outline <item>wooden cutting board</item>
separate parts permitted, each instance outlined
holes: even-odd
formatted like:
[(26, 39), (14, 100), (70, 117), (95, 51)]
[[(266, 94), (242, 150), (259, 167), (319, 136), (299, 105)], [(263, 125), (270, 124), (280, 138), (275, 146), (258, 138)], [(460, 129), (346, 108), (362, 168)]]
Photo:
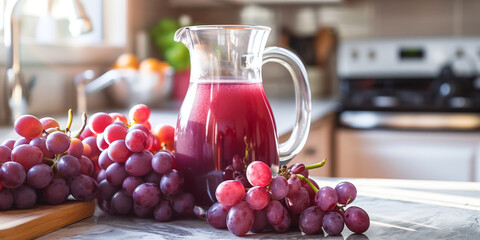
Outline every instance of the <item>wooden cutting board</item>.
[(53, 231), (93, 215), (95, 207), (95, 201), (86, 202), (68, 201), (66, 203), (59, 205), (38, 205), (31, 209), (21, 210), (0, 211), (0, 239), (5, 240), (16, 239), (14, 240), (27, 239), (31, 239)]

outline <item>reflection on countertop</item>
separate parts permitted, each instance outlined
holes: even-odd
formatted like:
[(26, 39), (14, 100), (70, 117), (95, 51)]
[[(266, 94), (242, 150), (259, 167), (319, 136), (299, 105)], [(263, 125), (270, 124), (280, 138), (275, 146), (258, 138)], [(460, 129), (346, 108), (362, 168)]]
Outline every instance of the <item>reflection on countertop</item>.
[[(412, 180), (373, 179), (347, 179), (357, 187), (358, 195), (352, 205), (361, 207), (369, 213), (371, 224), (367, 232), (360, 235), (354, 234), (345, 227), (341, 236), (328, 236), (324, 239), (412, 239), (477, 239), (480, 234), (480, 219), (478, 214), (480, 210), (480, 183), (462, 182), (451, 182)], [(142, 219), (134, 217), (128, 217), (110, 216), (97, 209), (94, 216), (81, 221), (44, 236), (39, 239), (230, 239), (236, 237), (227, 231), (213, 228), (206, 221), (197, 218), (177, 220), (165, 223), (156, 222), (152, 219)], [(311, 236), (302, 234), (299, 230), (293, 230), (284, 234), (272, 233), (248, 234), (249, 239), (302, 239), (321, 238), (323, 234)], [(346, 179), (325, 178), (314, 178), (320, 186), (333, 186)]]

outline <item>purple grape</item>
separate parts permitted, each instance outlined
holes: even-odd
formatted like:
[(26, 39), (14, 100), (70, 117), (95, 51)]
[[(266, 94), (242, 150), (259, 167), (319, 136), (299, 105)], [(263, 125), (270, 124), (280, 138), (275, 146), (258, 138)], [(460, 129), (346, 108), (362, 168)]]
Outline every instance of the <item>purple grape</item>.
[(11, 150), (10, 148), (6, 146), (0, 145), (0, 163), (4, 163), (10, 161), (11, 159)]
[(287, 180), (282, 176), (277, 176), (273, 178), (272, 179), (270, 185), (270, 191), (272, 198), (279, 200), (280, 200), (286, 197), (289, 191), (289, 188)]
[(269, 204), (267, 208), (267, 216), (268, 222), (272, 225), (276, 225), (280, 224), (283, 220), (284, 216), (284, 212), (286, 212), (286, 210), (282, 204), (278, 201), (276, 200), (272, 200)]
[(147, 174), (144, 176), (144, 180), (145, 182), (154, 183), (158, 185), (160, 185), (160, 180), (161, 182), (162, 175), (159, 174), (154, 171), (151, 171), (151, 172)]
[(111, 209), (113, 213), (123, 215), (127, 214), (132, 210), (133, 206), (133, 202), (132, 198), (126, 195), (121, 191), (117, 191), (112, 197), (110, 203)]
[(224, 181), (229, 180), (234, 180), (233, 175), (234, 171), (233, 166), (230, 165), (226, 167), (222, 174), (222, 177)]
[(243, 163), (242, 159), (237, 155), (235, 155), (232, 160), (232, 165), (234, 170), (241, 172), (244, 171), (246, 167), (245, 166)]
[(133, 152), (141, 152), (147, 148), (148, 136), (144, 131), (137, 129), (132, 129), (134, 130), (129, 130), (125, 138), (125, 143), (128, 149)]
[(344, 217), (345, 223), (347, 227), (347, 228), (351, 230), (351, 231), (359, 234), (364, 232), (367, 231), (370, 225), (370, 220), (368, 214), (361, 208), (354, 206), (347, 208), (344, 215)]
[(344, 220), (340, 214), (336, 212), (330, 211), (325, 214), (322, 221), (322, 226), (326, 233), (333, 236), (338, 235), (343, 231), (344, 225)]
[(315, 197), (315, 202), (318, 207), (323, 211), (330, 211), (334, 209), (338, 201), (338, 197), (336, 191), (332, 188), (328, 186), (327, 186), (320, 188)]
[(245, 201), (241, 201), (241, 202), (233, 206), (229, 211), (227, 215), (227, 219), (226, 221), (229, 231), (238, 236), (243, 236), (250, 230), (253, 225), (254, 220), (254, 216), (253, 212)]
[(115, 186), (111, 184), (106, 180), (102, 180), (98, 185), (98, 195), (100, 198), (105, 200), (110, 201), (112, 197), (120, 188), (119, 186)]
[(158, 204), (155, 207), (153, 211), (153, 214), (156, 221), (163, 222), (169, 221), (172, 217), (172, 210), (168, 202), (168, 201), (163, 200)]
[(61, 178), (54, 178), (42, 191), (42, 193), (43, 199), (46, 203), (54, 205), (60, 204), (66, 201), (67, 198), (70, 193), (70, 190), (65, 180)]
[(31, 208), (35, 205), (37, 198), (37, 196), (35, 190), (27, 185), (21, 185), (20, 187), (13, 189), (12, 190), (12, 194), (14, 199), (14, 203), (17, 209), (27, 209)]
[(165, 174), (171, 171), (173, 167), (173, 163), (174, 159), (173, 155), (169, 152), (164, 151), (160, 151), (154, 155), (151, 163), (154, 171), (160, 174)]
[(57, 165), (58, 173), (63, 177), (67, 179), (78, 174), (80, 171), (81, 165), (80, 167), (80, 162), (76, 157), (69, 155), (63, 155), (59, 160)]
[(288, 210), (293, 214), (301, 214), (304, 210), (310, 206), (310, 198), (307, 190), (303, 187), (301, 187), (299, 191), (295, 194), (290, 194), (285, 198), (285, 202)]
[(355, 199), (357, 195), (357, 191), (355, 186), (352, 183), (348, 182), (340, 182), (335, 188), (338, 198), (338, 203), (343, 204), (348, 204), (352, 203)]
[(106, 177), (107, 181), (116, 186), (122, 185), (124, 180), (128, 175), (125, 169), (124, 164), (118, 163), (112, 163), (106, 170)]
[(242, 183), (242, 185), (246, 188), (251, 188), (252, 186), (248, 181), (247, 177), (243, 175), (240, 175), (235, 177), (235, 181)]
[(4, 141), (3, 141), (1, 145), (8, 147), (11, 150), (13, 150), (14, 146), (16, 142), (14, 139), (8, 139)]
[(226, 221), (227, 215), (231, 207), (232, 206), (226, 206), (218, 202), (216, 202), (211, 206), (207, 212), (206, 217), (208, 223), (213, 227), (219, 229), (225, 229), (227, 228)]
[(160, 188), (157, 184), (151, 183), (143, 183), (136, 188), (133, 193), (133, 199), (135, 203), (136, 204), (143, 207), (148, 208), (152, 208), (160, 202), (162, 195)]
[(84, 175), (79, 175), (72, 177), (69, 182), (69, 186), (72, 194), (74, 198), (80, 201), (89, 201), (94, 200), (96, 196), (98, 191), (98, 185), (96, 181), (92, 178), (88, 176)]
[(134, 203), (134, 207), (133, 205), (135, 215), (141, 218), (149, 218), (153, 216), (153, 214), (154, 208), (149, 208), (138, 205)]
[(37, 138), (33, 139), (32, 139), (29, 144), (37, 147), (42, 151), (43, 155), (44, 158), (48, 158), (53, 159), (55, 156), (55, 154), (51, 151), (47, 149), (46, 144), (46, 139), (42, 137)]
[(34, 165), (42, 163), (43, 154), (42, 152), (38, 147), (31, 145), (24, 144), (16, 147), (12, 150), (11, 155), (11, 160), (20, 163), (27, 172)]
[(122, 191), (128, 196), (133, 196), (133, 193), (136, 188), (137, 187), (145, 182), (141, 179), (143, 178), (132, 176), (128, 176), (123, 182), (122, 187)]
[(267, 227), (269, 225), (267, 217), (267, 208), (266, 208), (259, 210), (255, 210), (253, 211), (254, 215), (254, 222), (252, 227), (250, 230), (251, 232), (256, 233), (260, 233), (264, 231)]
[(29, 143), (31, 140), (24, 137), (22, 137), (16, 141), (13, 148), (11, 150), (15, 149), (16, 148), (21, 145), (28, 144), (29, 144)]
[(114, 163), (109, 157), (108, 155), (108, 151), (103, 151), (99, 156), (98, 163), (101, 168), (105, 170), (112, 164)]
[(311, 206), (303, 211), (299, 218), (299, 226), (302, 232), (309, 235), (316, 234), (320, 232), (322, 228), (322, 222), (324, 214), (317, 206)]
[(88, 157), (84, 156), (83, 156), (79, 159), (78, 159), (80, 163), (80, 169), (79, 173), (84, 175), (91, 176), (92, 176), (95, 170), (95, 167), (93, 163)]
[(47, 149), (51, 152), (55, 154), (58, 154), (63, 153), (68, 150), (68, 149), (70, 145), (70, 138), (65, 133), (57, 131), (52, 133), (47, 136), (46, 142), (45, 144)]
[(276, 225), (272, 225), (272, 226), (274, 229), (276, 231), (280, 233), (284, 233), (288, 231), (291, 225), (291, 218), (287, 211), (284, 211), (284, 215), (282, 220), (280, 224)]
[(46, 187), (53, 179), (54, 174), (52, 168), (49, 166), (45, 164), (37, 164), (32, 167), (27, 173), (27, 183), (32, 187), (40, 189)]
[(115, 162), (121, 163), (125, 163), (129, 157), (132, 153), (127, 147), (124, 140), (117, 140), (110, 144), (110, 145), (107, 151), (108, 151), (108, 155), (111, 160)]
[(175, 212), (181, 215), (186, 216), (192, 215), (195, 204), (195, 200), (192, 194), (188, 193), (181, 193), (172, 198), (172, 207)]
[(105, 137), (105, 132), (103, 133), (101, 133), (97, 135), (96, 140), (96, 144), (99, 150), (104, 151), (109, 148), (109, 143), (105, 140), (104, 135)]
[(107, 172), (103, 169), (100, 169), (96, 174), (96, 176), (97, 174), (96, 179), (98, 183), (104, 180), (106, 180), (106, 173), (104, 172)]
[[(305, 165), (302, 163), (295, 163), (295, 164), (291, 166), (290, 170), (292, 174), (300, 174), (305, 173), (303, 172), (307, 169), (305, 169)], [(306, 177), (308, 177), (308, 174), (307, 176), (303, 175)]]
[(259, 210), (265, 208), (266, 208), (270, 201), (270, 196), (267, 189), (263, 187), (256, 186), (249, 189), (246, 194), (245, 199), (249, 206), (252, 210)]
[(172, 170), (171, 172), (166, 174), (161, 178), (160, 185), (161, 191), (166, 195), (174, 196), (181, 192), (184, 183), (184, 179), (182, 175), (176, 170)]
[(152, 159), (153, 155), (150, 151), (146, 150), (144, 150), (144, 151), (136, 153), (131, 154), (125, 164), (125, 168), (128, 174), (132, 176), (143, 176), (150, 172), (152, 169)]
[(10, 161), (5, 163), (0, 167), (0, 182), (3, 187), (10, 188), (16, 188), (22, 185), (26, 178), (26, 174), (23, 166), (20, 163)]
[(295, 194), (299, 191), (302, 186), (301, 180), (296, 176), (298, 175), (291, 175), (287, 182), (288, 182), (289, 193), (294, 194)]
[(8, 189), (4, 188), (0, 190), (0, 211), (8, 210), (12, 208), (14, 200), (12, 195), (10, 191)]

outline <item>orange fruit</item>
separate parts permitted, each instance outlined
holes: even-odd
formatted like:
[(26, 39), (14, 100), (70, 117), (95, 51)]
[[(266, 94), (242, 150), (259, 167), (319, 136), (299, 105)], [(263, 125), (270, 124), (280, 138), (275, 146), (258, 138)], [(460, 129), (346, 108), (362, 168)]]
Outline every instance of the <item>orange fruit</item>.
[(170, 65), (164, 61), (160, 61), (154, 58), (147, 58), (140, 63), (140, 68), (139, 66), (140, 71), (145, 72), (156, 72), (163, 73), (164, 69)]
[(139, 61), (137, 57), (133, 54), (129, 53), (125, 53), (125, 54), (120, 55), (117, 59), (113, 67), (113, 68), (122, 69), (138, 69), (139, 67)]

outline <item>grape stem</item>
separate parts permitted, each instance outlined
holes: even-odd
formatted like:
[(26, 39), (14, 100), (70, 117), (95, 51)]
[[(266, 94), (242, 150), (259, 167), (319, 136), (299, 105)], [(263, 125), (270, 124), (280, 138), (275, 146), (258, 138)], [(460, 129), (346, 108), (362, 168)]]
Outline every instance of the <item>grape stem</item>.
[(315, 193), (319, 192), (318, 191), (318, 188), (313, 185), (309, 179), (300, 174), (296, 174), (299, 179), (303, 181), (306, 181)]
[(67, 126), (65, 130), (66, 133), (69, 132), (73, 121), (73, 116), (72, 109), (69, 109), (68, 112), (68, 121)]
[(82, 115), (82, 125), (78, 132), (74, 137), (75, 138), (79, 138), (82, 133), (84, 130), (87, 124), (87, 114), (84, 112)]
[(322, 167), (326, 164), (326, 159), (324, 159), (320, 162), (315, 164), (305, 166), (305, 169), (310, 170), (310, 169), (314, 169)]

